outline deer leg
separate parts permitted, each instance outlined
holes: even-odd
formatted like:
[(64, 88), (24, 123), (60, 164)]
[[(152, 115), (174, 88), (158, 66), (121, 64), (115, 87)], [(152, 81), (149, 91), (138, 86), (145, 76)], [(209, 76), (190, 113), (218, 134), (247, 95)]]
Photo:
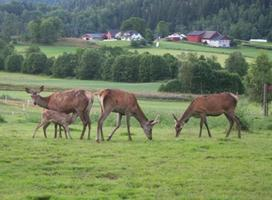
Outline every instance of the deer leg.
[(128, 114), (126, 114), (127, 127), (128, 133), (128, 137), (129, 141), (133, 141), (132, 140), (130, 129), (130, 115)]
[(43, 126), (46, 122), (42, 121), (42, 122), (39, 123), (41, 124), (38, 124), (34, 131), (32, 138), (35, 138), (36, 133), (39, 128)]
[(109, 136), (107, 140), (108, 141), (110, 141), (113, 135), (120, 126), (121, 124), (122, 115), (119, 113), (117, 113), (117, 118), (115, 119), (117, 119), (116, 123), (116, 127), (115, 128)]
[(68, 136), (71, 140), (72, 138), (70, 132), (70, 130), (68, 126), (69, 125), (65, 125), (63, 126), (66, 133), (67, 131), (68, 134)]
[(56, 140), (57, 136), (57, 125), (58, 124), (54, 123), (54, 137)]
[(110, 113), (111, 111), (106, 111), (102, 112), (98, 120), (97, 132), (96, 141), (96, 142), (100, 142), (100, 133), (103, 141), (104, 136), (103, 138), (103, 128), (102, 130), (103, 126), (103, 123), (104, 121)]
[(200, 116), (200, 128), (199, 137), (201, 137), (202, 133), (202, 129), (204, 121), (203, 116)]
[(240, 120), (235, 114), (234, 116), (234, 120), (236, 123), (238, 130), (238, 138), (241, 138), (241, 129)]
[(90, 136), (91, 126), (91, 121), (89, 116), (89, 112), (86, 112), (85, 114), (85, 118), (87, 122), (88, 132), (88, 140), (90, 140)]
[(44, 137), (47, 138), (46, 130), (50, 124), (50, 123), (51, 122), (47, 123), (43, 126)]
[(229, 135), (234, 123), (233, 117), (231, 115), (226, 113), (225, 115), (228, 120), (230, 125), (226, 135), (226, 137), (229, 137)]
[(83, 124), (83, 129), (81, 134), (80, 139), (83, 139), (85, 132), (87, 124), (84, 113), (83, 114), (81, 111), (79, 115), (81, 120)]
[(205, 116), (204, 121), (204, 123), (207, 129), (209, 137), (211, 138), (212, 137), (207, 123), (207, 118)]
[(59, 138), (62, 138), (62, 128), (60, 124), (59, 127)]

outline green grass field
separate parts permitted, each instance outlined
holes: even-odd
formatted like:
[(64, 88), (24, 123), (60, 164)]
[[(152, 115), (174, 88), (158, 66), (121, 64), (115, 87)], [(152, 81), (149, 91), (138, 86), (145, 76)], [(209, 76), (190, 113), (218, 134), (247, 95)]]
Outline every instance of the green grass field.
[(125, 83), (113, 82), (103, 81), (87, 80), (67, 79), (63, 79), (51, 78), (47, 76), (27, 75), (29, 74), (16, 73), (0, 72), (0, 87), (1, 89), (1, 84), (5, 84), (25, 86), (29, 86), (31, 85), (37, 87), (43, 85), (47, 87), (70, 88), (79, 88), (84, 89), (95, 90), (107, 88), (117, 88), (129, 91), (146, 93), (151, 92), (156, 92), (160, 86), (161, 82), (144, 83)]
[[(256, 57), (262, 52), (265, 53), (272, 59), (272, 51), (268, 50), (258, 49), (251, 47), (240, 46), (236, 48), (214, 48), (201, 45), (186, 43), (188, 42), (176, 42), (160, 41), (160, 48), (150, 47), (136, 49), (132, 49), (128, 41), (99, 41), (95, 43), (91, 43), (87, 41), (81, 41), (77, 39), (64, 39), (51, 46), (47, 45), (40, 45), (41, 50), (46, 53), (48, 57), (56, 57), (62, 54), (63, 52), (72, 53), (76, 52), (77, 48), (84, 48), (91, 47), (95, 45), (104, 46), (117, 46), (129, 49), (131, 51), (137, 51), (141, 53), (145, 52), (149, 52), (153, 54), (160, 55), (167, 53), (169, 53), (176, 56), (182, 53), (186, 53), (190, 52), (195, 53), (209, 57), (216, 56), (221, 65), (224, 66), (224, 63), (229, 54), (235, 51), (240, 51), (245, 57), (248, 62), (253, 62)], [(16, 50), (20, 53), (24, 54), (25, 50), (30, 45), (16, 45)], [(269, 42), (266, 46), (272, 46)]]
[[(48, 133), (48, 140), (43, 138), (42, 130), (39, 131), (35, 139), (31, 138), (34, 129), (40, 118), (41, 107), (29, 105), (23, 106), (30, 97), (23, 91), (8, 91), (9, 97), (17, 101), (0, 99), (0, 114), (5, 122), (0, 119), (0, 199), (122, 199), (221, 199), (271, 199), (272, 169), (272, 150), (271, 146), (272, 138), (272, 118), (262, 118), (260, 105), (250, 103), (242, 96), (237, 109), (249, 121), (251, 132), (242, 132), (242, 139), (238, 139), (236, 130), (232, 131), (230, 139), (225, 139), (225, 132), (228, 126), (227, 120), (223, 116), (208, 118), (209, 124), (213, 138), (208, 138), (206, 130), (203, 129), (203, 137), (198, 139), (199, 119), (191, 119), (182, 131), (181, 137), (177, 139), (174, 136), (174, 122), (170, 113), (181, 114), (190, 102), (150, 100), (140, 100), (139, 103), (148, 117), (153, 119), (159, 112), (161, 121), (153, 130), (153, 141), (148, 141), (145, 136), (137, 121), (133, 118), (131, 126), (133, 141), (129, 143), (126, 130), (125, 120), (110, 142), (104, 142), (99, 144), (95, 142), (96, 123), (99, 115), (99, 107), (96, 100), (91, 113), (92, 123), (91, 140), (78, 140), (82, 128), (79, 119), (70, 127), (73, 140), (59, 139), (53, 139), (53, 129), (49, 126)], [(105, 136), (113, 129), (116, 115), (112, 114), (106, 121), (104, 130)], [(6, 91), (0, 91), (0, 97)], [(62, 87), (62, 84), (56, 86)]]

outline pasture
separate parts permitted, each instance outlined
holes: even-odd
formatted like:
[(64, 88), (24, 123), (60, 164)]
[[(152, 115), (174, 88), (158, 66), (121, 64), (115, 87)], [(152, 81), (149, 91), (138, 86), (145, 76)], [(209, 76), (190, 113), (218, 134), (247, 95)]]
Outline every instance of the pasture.
[[(53, 45), (38, 45), (41, 49), (48, 57), (52, 57), (60, 55), (65, 52), (70, 53), (75, 53), (78, 48), (85, 48), (97, 46), (106, 46), (117, 47), (115, 46), (126, 48), (132, 51), (137, 51), (140, 53), (148, 52), (152, 54), (158, 55), (162, 55), (166, 53), (169, 53), (175, 56), (177, 56), (183, 53), (189, 53), (187, 52), (195, 53), (209, 57), (213, 56), (217, 57), (218, 62), (223, 66), (230, 53), (236, 51), (240, 51), (245, 57), (248, 62), (253, 62), (256, 57), (262, 52), (267, 54), (272, 59), (272, 51), (270, 50), (259, 49), (252, 47), (239, 46), (235, 48), (217, 48), (209, 47), (197, 44), (194, 44), (186, 42), (176, 42), (160, 41), (160, 47), (156, 48), (153, 46), (143, 48), (139, 48), (135, 49), (130, 47), (130, 43), (127, 41), (100, 41), (92, 42), (84, 41), (76, 39), (67, 38), (61, 40)], [(16, 50), (20, 53), (24, 54), (26, 49), (30, 45), (26, 44), (22, 44), (20, 45), (16, 45)], [(265, 47), (271, 47), (271, 43), (267, 43)]]
[[(148, 118), (153, 119), (159, 112), (161, 122), (153, 128), (153, 141), (148, 141), (135, 118), (131, 120), (132, 142), (128, 141), (125, 119), (122, 122), (122, 126), (115, 134), (110, 142), (105, 141), (99, 144), (95, 143), (96, 125), (100, 109), (96, 98), (91, 114), (92, 123), (91, 140), (78, 140), (82, 127), (80, 120), (70, 126), (73, 140), (59, 139), (53, 139), (53, 125), (48, 128), (48, 139), (43, 138), (42, 129), (39, 130), (35, 139), (31, 138), (33, 131), (40, 119), (41, 108), (28, 104), (26, 100), (31, 98), (23, 91), (10, 91), (17, 86), (10, 85), (8, 91), (0, 90), (0, 199), (163, 199), (271, 199), (272, 171), (272, 133), (272, 117), (264, 118), (259, 105), (250, 102), (242, 96), (239, 102), (237, 112), (240, 117), (248, 122), (250, 128), (249, 132), (242, 131), (242, 139), (237, 139), (237, 131), (233, 130), (229, 138), (225, 139), (225, 133), (228, 127), (228, 123), (224, 116), (207, 118), (213, 138), (208, 138), (207, 132), (204, 128), (202, 138), (198, 138), (199, 124), (199, 119), (191, 119), (184, 128), (179, 138), (174, 138), (174, 121), (171, 114), (181, 115), (190, 102), (153, 100), (140, 99), (139, 103)], [(70, 87), (91, 89), (96, 86), (94, 81), (64, 80), (45, 77), (5, 73), (0, 72), (0, 83), (15, 83), (21, 85), (38, 86), (42, 84), (58, 88)], [(118, 87), (135, 92), (142, 90), (146, 92), (152, 92), (157, 87), (137, 84), (133, 85), (116, 83)], [(106, 121), (103, 134), (107, 136), (114, 127), (116, 115), (112, 114)], [(104, 82), (102, 87), (109, 87), (113, 84)], [(3, 96), (8, 96), (7, 101)], [(44, 95), (51, 93), (47, 91)]]

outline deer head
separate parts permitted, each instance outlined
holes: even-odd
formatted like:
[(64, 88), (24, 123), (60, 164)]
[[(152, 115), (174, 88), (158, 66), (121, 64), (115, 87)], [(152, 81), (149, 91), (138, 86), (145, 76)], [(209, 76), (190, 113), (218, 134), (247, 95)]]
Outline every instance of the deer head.
[(149, 140), (152, 140), (152, 129), (155, 124), (159, 123), (159, 115), (157, 115), (155, 119), (156, 120), (150, 120), (144, 123), (146, 124), (143, 124), (143, 129), (145, 134)]
[(179, 121), (175, 115), (173, 114), (172, 114), (175, 121), (175, 125), (176, 137), (178, 137), (179, 136), (182, 129), (185, 123), (183, 122), (185, 121)]
[(41, 97), (41, 96), (38, 94), (44, 90), (44, 86), (41, 86), (37, 91), (32, 89), (26, 88), (25, 89), (26, 92), (32, 95), (31, 96), (31, 97), (33, 101), (34, 105), (37, 105)]

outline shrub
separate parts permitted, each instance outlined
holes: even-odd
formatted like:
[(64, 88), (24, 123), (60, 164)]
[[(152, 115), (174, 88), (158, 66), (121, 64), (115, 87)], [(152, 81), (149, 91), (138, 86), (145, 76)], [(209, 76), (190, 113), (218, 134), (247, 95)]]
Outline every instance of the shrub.
[(11, 72), (17, 72), (21, 71), (23, 63), (24, 58), (23, 57), (22, 55), (14, 54), (7, 56), (5, 63), (5, 70)]
[(22, 70), (22, 72), (33, 74), (47, 73), (46, 72), (48, 71), (47, 60), (47, 56), (43, 53), (37, 52), (33, 52), (35, 53), (31, 53), (26, 57)]
[(173, 79), (175, 80), (170, 80), (165, 84), (161, 84), (159, 88), (159, 91), (164, 92), (181, 92), (182, 90), (182, 85), (181, 81), (177, 80), (179, 79)]
[(78, 64), (78, 60), (76, 55), (74, 54), (72, 54), (64, 53), (56, 59), (53, 65), (51, 70), (53, 75), (57, 77), (72, 77), (75, 75), (74, 72), (75, 69)]
[(6, 121), (0, 114), (0, 123), (5, 123)]
[(79, 64), (76, 69), (75, 72), (76, 76), (80, 79), (97, 79), (101, 78), (101, 76), (100, 71), (104, 60), (104, 56), (99, 50), (95, 49), (86, 49), (82, 54), (80, 58)]

